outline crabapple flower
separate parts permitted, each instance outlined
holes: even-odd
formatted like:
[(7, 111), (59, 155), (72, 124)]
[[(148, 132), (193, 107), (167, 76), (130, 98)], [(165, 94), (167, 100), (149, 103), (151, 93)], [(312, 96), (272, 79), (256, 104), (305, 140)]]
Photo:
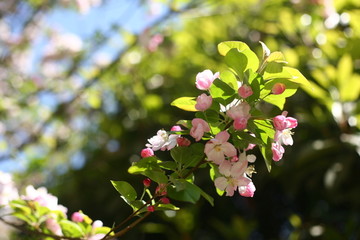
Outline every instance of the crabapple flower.
[(141, 157), (144, 158), (154, 156), (154, 151), (150, 148), (146, 148), (142, 149), (141, 153)]
[(15, 183), (13, 182), (11, 174), (2, 172), (0, 170), (0, 206), (4, 206), (8, 205), (9, 202), (13, 200), (18, 199), (19, 195), (18, 194), (17, 188), (15, 187)]
[(56, 219), (55, 219), (51, 217), (49, 218), (47, 218), (45, 224), (46, 222), (46, 227), (53, 233), (58, 236), (63, 236), (62, 230), (59, 224)]
[(216, 164), (220, 165), (225, 160), (225, 156), (228, 157), (232, 157), (236, 155), (236, 150), (234, 146), (231, 143), (227, 142), (230, 136), (229, 132), (223, 131), (219, 133), (214, 138), (210, 140), (205, 144), (205, 148), (204, 151), (209, 161), (213, 161)]
[[(93, 222), (92, 226), (92, 230), (93, 234), (95, 232), (97, 228), (101, 228), (103, 225), (102, 221), (98, 220), (97, 220)], [(105, 234), (101, 234), (103, 233), (99, 234), (90, 235), (89, 238), (86, 239), (90, 240), (100, 240), (104, 238), (105, 236)]]
[(243, 102), (239, 104), (230, 108), (226, 113), (230, 118), (234, 120), (234, 121), (233, 125), (236, 130), (242, 130), (246, 128), (247, 126), (248, 119), (251, 117), (250, 112), (249, 114), (251, 108), (249, 104), (247, 102)]
[(196, 87), (200, 90), (208, 90), (212, 84), (215, 79), (219, 78), (219, 72), (216, 72), (214, 75), (211, 70), (204, 70), (204, 71), (197, 74), (196, 79), (196, 83), (195, 81)]
[(240, 186), (238, 190), (239, 190), (239, 194), (242, 196), (247, 197), (253, 197), (256, 190), (255, 186), (251, 180), (247, 185), (243, 186)]
[(297, 123), (298, 124), (296, 119), (291, 117), (285, 117), (287, 116), (287, 112), (285, 110), (282, 114), (277, 116), (273, 118), (273, 122), (275, 129), (281, 131), (288, 128), (293, 128), (297, 127)]
[[(177, 138), (181, 137), (181, 135), (176, 134), (172, 134), (168, 135), (168, 133), (164, 130), (159, 130), (156, 135), (149, 139), (148, 140), (149, 143), (147, 144), (146, 145), (147, 148), (151, 148), (154, 151), (160, 150), (164, 151), (166, 150), (170, 150), (176, 146), (177, 144)], [(172, 131), (179, 131), (182, 129), (178, 126), (174, 126), (171, 130)]]
[(281, 160), (285, 151), (283, 147), (280, 143), (276, 142), (274, 142), (273, 144), (272, 142), (272, 146), (271, 148), (273, 155), (272, 159), (275, 161), (277, 161)]
[(243, 85), (238, 89), (238, 93), (240, 96), (241, 97), (244, 99), (252, 95), (253, 93), (252, 88), (249, 86), (245, 84)]
[(200, 95), (199, 95), (196, 100), (197, 104), (196, 102), (195, 108), (200, 111), (204, 111), (211, 107), (212, 103), (212, 97), (207, 95), (204, 93)]
[(209, 132), (210, 130), (210, 128), (207, 122), (200, 118), (194, 118), (192, 121), (192, 127), (190, 130), (190, 134), (196, 141), (200, 141), (203, 136), (205, 132)]
[(276, 131), (274, 139), (275, 141), (282, 145), (293, 145), (292, 133), (290, 129), (286, 129), (282, 131)]
[(20, 199), (31, 201), (35, 201), (39, 203), (40, 205), (48, 208), (51, 210), (58, 210), (66, 214), (67, 210), (67, 208), (61, 205), (58, 205), (58, 198), (53, 195), (48, 193), (46, 188), (45, 187), (41, 187), (37, 189), (36, 189), (31, 185), (30, 185), (26, 187), (25, 192), (26, 190), (26, 195), (22, 195)]
[(276, 83), (272, 88), (271, 92), (275, 95), (278, 95), (283, 93), (286, 89), (286, 88), (285, 84), (281, 83)]

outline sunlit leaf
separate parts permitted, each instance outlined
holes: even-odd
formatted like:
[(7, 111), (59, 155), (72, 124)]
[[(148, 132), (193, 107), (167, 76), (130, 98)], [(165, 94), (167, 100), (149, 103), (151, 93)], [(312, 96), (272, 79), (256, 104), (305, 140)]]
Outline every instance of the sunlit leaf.
[(61, 228), (64, 235), (64, 236), (75, 237), (73, 238), (80, 237), (81, 237), (85, 235), (85, 234), (82, 230), (82, 229), (77, 223), (67, 220), (64, 219), (59, 222)]
[(181, 97), (176, 99), (170, 104), (173, 106), (175, 106), (183, 110), (188, 111), (199, 111), (195, 108), (196, 102), (195, 97)]
[(218, 44), (218, 50), (221, 55), (224, 56), (232, 49), (236, 49), (240, 51), (242, 51), (246, 49), (249, 49), (248, 45), (243, 42), (237, 41), (226, 41)]
[(112, 185), (114, 186), (116, 190), (120, 193), (121, 197), (129, 204), (137, 198), (137, 194), (135, 190), (128, 182), (122, 181), (113, 181), (111, 180)]

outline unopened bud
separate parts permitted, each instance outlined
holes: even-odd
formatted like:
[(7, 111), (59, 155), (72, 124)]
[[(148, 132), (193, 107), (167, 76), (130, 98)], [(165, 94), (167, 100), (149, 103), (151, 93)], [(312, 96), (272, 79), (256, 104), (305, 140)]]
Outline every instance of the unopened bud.
[(151, 183), (151, 179), (147, 178), (143, 180), (143, 184), (145, 187), (149, 187)]
[(154, 156), (154, 151), (150, 148), (144, 148), (146, 149), (142, 149), (141, 153), (141, 157), (144, 158)]
[(281, 83), (276, 83), (272, 88), (272, 92), (274, 95), (278, 95), (283, 93), (286, 89), (286, 88), (285, 84)]
[(150, 212), (154, 212), (155, 211), (155, 207), (151, 205), (147, 207), (147, 210)]
[(189, 139), (182, 137), (178, 138), (177, 137), (177, 142), (179, 146), (189, 146), (191, 143)]

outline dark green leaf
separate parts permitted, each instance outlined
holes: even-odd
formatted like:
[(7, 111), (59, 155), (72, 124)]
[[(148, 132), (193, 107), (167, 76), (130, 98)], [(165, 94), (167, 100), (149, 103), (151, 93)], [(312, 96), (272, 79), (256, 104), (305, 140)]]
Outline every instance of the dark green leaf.
[(120, 194), (121, 196), (125, 201), (125, 202), (129, 204), (137, 198), (137, 194), (134, 188), (128, 183), (124, 181), (112, 181), (111, 179), (111, 182), (115, 188)]
[(83, 237), (85, 233), (83, 232), (81, 227), (78, 224), (68, 220), (67, 220), (64, 219), (59, 222), (61, 228), (64, 235), (64, 236), (73, 237)]

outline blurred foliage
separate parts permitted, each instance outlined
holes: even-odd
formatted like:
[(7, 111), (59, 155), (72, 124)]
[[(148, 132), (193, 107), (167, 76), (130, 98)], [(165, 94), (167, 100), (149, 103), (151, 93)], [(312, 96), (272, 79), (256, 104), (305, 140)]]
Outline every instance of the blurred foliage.
[[(222, 1), (208, 0), (162, 0), (124, 1), (124, 15), (134, 8), (150, 10), (159, 6), (165, 10), (152, 17), (156, 19), (140, 33), (125, 29), (126, 18), (114, 23), (109, 29), (97, 32), (83, 40), (65, 34), (47, 24), (46, 17), (52, 10), (77, 11), (76, 5), (67, 1), (11, 0), (0, 2), (0, 157), (2, 162), (8, 162), (21, 168), (17, 175), (19, 184), (47, 184), (51, 192), (59, 196), (60, 203), (68, 207), (71, 212), (81, 209), (94, 219), (103, 219), (107, 226), (122, 220), (131, 212), (114, 191), (109, 180), (121, 179), (141, 184), (142, 180), (125, 172), (131, 162), (139, 159), (139, 153), (148, 139), (160, 128), (168, 128), (180, 119), (187, 119), (186, 113), (168, 105), (179, 96), (196, 96), (189, 86), (194, 84), (196, 74), (205, 69), (221, 72), (225, 67), (220, 62), (216, 47), (219, 42), (227, 40), (239, 40), (245, 42), (260, 55), (262, 41), (273, 51), (282, 51), (289, 65), (298, 68), (312, 83), (313, 90), (307, 90), (298, 94), (287, 103), (286, 109), (299, 119), (300, 125), (296, 130), (294, 147), (285, 153), (285, 157), (269, 175), (260, 163), (254, 180), (257, 190), (253, 199), (216, 197), (214, 208), (204, 201), (195, 206), (185, 205), (180, 212), (153, 216), (126, 237), (126, 239), (344, 239), (360, 239), (360, 189), (357, 176), (360, 169), (360, 98), (360, 2), (356, 0), (226, 0)], [(98, 54), (103, 46), (112, 46), (113, 56), (100, 59)], [(196, 181), (208, 192), (214, 193), (214, 186), (207, 186), (207, 173)], [(35, 46), (38, 40), (46, 43), (40, 52)], [(122, 44), (112, 44), (115, 37)], [(278, 110), (269, 106), (269, 112)]]

